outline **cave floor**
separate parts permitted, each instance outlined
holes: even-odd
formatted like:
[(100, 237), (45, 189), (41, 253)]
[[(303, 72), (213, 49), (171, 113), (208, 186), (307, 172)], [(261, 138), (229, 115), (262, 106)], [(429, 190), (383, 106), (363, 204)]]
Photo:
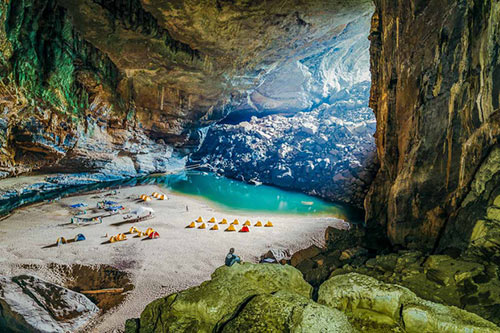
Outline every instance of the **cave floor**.
[[(135, 288), (129, 292), (123, 303), (98, 318), (83, 330), (87, 332), (105, 332), (122, 330), (126, 319), (139, 316), (146, 305), (155, 299), (199, 284), (208, 279), (213, 271), (223, 264), (227, 250), (233, 246), (244, 261), (257, 262), (260, 256), (271, 248), (288, 250), (292, 253), (313, 244), (321, 246), (324, 242), (324, 230), (329, 226), (340, 225), (340, 220), (300, 215), (280, 215), (236, 212), (229, 212), (196, 198), (169, 192), (152, 185), (120, 189), (116, 195), (105, 197), (87, 194), (62, 199), (56, 202), (39, 204), (16, 210), (12, 215), (0, 222), (0, 275), (32, 274), (51, 282), (60, 283), (56, 272), (51, 269), (54, 265), (110, 265), (128, 273)], [(154, 218), (134, 224), (138, 229), (144, 231), (150, 226), (160, 233), (160, 239), (148, 240), (128, 235), (128, 240), (110, 244), (105, 236), (126, 233), (133, 224), (113, 225), (124, 220), (121, 214), (103, 219), (103, 224), (74, 225), (69, 222), (73, 215), (68, 206), (82, 201), (93, 207), (104, 199), (116, 201), (127, 208), (134, 209), (141, 206), (152, 207), (155, 211)], [(216, 231), (184, 228), (192, 221), (202, 215), (206, 221), (213, 216), (219, 221), (225, 217), (229, 222), (236, 218), (240, 220), (239, 230), (243, 222), (248, 219), (252, 222), (272, 220), (274, 228), (250, 228), (250, 233)], [(137, 198), (143, 193), (150, 194), (156, 191), (166, 193), (170, 199), (163, 201), (154, 199), (146, 203), (138, 202)], [(52, 247), (60, 236), (70, 240), (79, 233), (85, 234), (86, 240)], [(188, 204), (189, 212), (185, 211)]]

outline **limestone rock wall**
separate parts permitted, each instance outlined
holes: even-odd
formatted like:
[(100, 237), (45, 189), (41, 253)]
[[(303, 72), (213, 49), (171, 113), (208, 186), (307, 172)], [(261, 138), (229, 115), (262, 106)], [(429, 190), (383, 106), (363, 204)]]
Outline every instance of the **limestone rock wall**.
[[(376, 10), (372, 20), (371, 43), (371, 62), (372, 80), (371, 103), (377, 118), (376, 142), (380, 164), (380, 169), (365, 201), (367, 226), (377, 228), (381, 223), (393, 244), (431, 249), (441, 241), (440, 249), (456, 245), (457, 232), (460, 238), (467, 240), (479, 215), (484, 214), (493, 193), (492, 188), (498, 188), (498, 169), (486, 165), (495, 159), (488, 158), (500, 138), (500, 4), (496, 1), (481, 0), (473, 1), (405, 1), (375, 0)], [(493, 171), (480, 179), (481, 186), (490, 189), (481, 195), (469, 196), (472, 181), (482, 167)], [(476, 215), (476, 218), (460, 218), (463, 214)]]
[(201, 138), (198, 129), (222, 118), (240, 103), (250, 89), (254, 88), (274, 69), (329, 48), (332, 40), (346, 30), (348, 24), (360, 16), (366, 16), (372, 9), (371, 1), (322, 0), (313, 2), (293, 1), (252, 2), (244, 1), (153, 1), (131, 0), (108, 1), (92, 0), (5, 0), (0, 3), (0, 137), (0, 171), (2, 176), (42, 169), (72, 171), (95, 171), (103, 168), (123, 170), (130, 174), (146, 172), (165, 171), (173, 161), (197, 148)]

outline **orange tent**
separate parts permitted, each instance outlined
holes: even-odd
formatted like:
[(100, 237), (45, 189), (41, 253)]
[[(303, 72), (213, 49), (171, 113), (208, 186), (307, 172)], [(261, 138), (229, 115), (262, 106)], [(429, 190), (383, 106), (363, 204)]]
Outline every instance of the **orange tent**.
[(157, 199), (161, 200), (165, 200), (166, 198), (167, 197), (163, 194), (159, 194), (157, 197)]
[(113, 237), (110, 237), (109, 241), (111, 242), (109, 243), (113, 243), (117, 241), (115, 236), (111, 236)]
[(212, 230), (219, 230), (218, 225), (216, 224), (214, 225), (209, 229)]
[(215, 223), (216, 221), (214, 217), (213, 217), (207, 222), (211, 223)]
[(249, 230), (248, 226), (244, 225), (239, 232), (249, 232)]
[(151, 233), (148, 236), (149, 239), (155, 239), (160, 237), (159, 233), (155, 231)]
[(196, 226), (195, 222), (191, 222), (186, 228), (195, 228)]
[(198, 219), (194, 220), (199, 223), (203, 222), (203, 218), (200, 216), (199, 215)]
[(206, 229), (206, 227), (205, 223), (203, 223), (197, 228), (200, 229)]
[(234, 225), (238, 225), (239, 223), (238, 219), (236, 219), (231, 223)]
[(242, 225), (247, 226), (251, 226), (251, 224), (249, 220), (248, 220)]
[(263, 226), (266, 227), (273, 227), (273, 225), (271, 221), (269, 221)]
[(236, 231), (236, 230), (233, 224), (229, 225), (229, 226), (225, 231), (229, 232), (232, 231)]
[(262, 227), (262, 222), (261, 221), (257, 221), (257, 223), (253, 226), (258, 227)]
[(227, 224), (227, 221), (224, 217), (221, 222), (218, 224)]

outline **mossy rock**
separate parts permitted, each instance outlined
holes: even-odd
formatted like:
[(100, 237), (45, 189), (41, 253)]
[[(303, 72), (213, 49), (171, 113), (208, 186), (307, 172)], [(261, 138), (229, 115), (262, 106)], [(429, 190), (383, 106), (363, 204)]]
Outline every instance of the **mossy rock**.
[(272, 332), (337, 332), (348, 333), (354, 331), (347, 318), (342, 312), (316, 303), (310, 299), (295, 293), (287, 291), (280, 291), (275, 294), (270, 294), (260, 295), (253, 298), (248, 303), (235, 318), (228, 322), (223, 328), (223, 332), (245, 332), (249, 333)]
[(224, 266), (217, 269), (212, 275), (211, 280), (205, 282), (198, 286), (154, 301), (147, 306), (140, 317), (140, 332), (211, 332), (218, 329), (226, 322), (231, 319), (244, 303), (254, 296), (258, 295), (274, 293), (281, 290), (288, 290), (307, 298), (311, 297), (312, 287), (305, 282), (300, 271), (288, 265), (255, 264), (244, 263), (234, 265), (230, 267)]
[(320, 286), (318, 303), (346, 312), (352, 324), (359, 329), (368, 325), (373, 332), (386, 331), (399, 331), (403, 329), (408, 333), (441, 332), (499, 332), (500, 330), (496, 325), (476, 315), (452, 306), (443, 305), (421, 299), (409, 289), (398, 285), (385, 283), (371, 277), (356, 273), (333, 276)]

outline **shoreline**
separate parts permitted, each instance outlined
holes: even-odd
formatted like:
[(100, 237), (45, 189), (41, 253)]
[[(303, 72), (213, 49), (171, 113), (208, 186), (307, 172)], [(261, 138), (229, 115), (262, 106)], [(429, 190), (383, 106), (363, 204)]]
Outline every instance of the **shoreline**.
[[(59, 187), (40, 193), (40, 190), (30, 190), (33, 191), (38, 191), (38, 194), (45, 198), (36, 199), (31, 202), (26, 202), (12, 208), (1, 209), (3, 201), (5, 206), (11, 201), (13, 202), (25, 200), (30, 200), (30, 194), (27, 198), (23, 198), (26, 194), (20, 194), (11, 198), (0, 199), (0, 221), (17, 210), (27, 208), (32, 205), (49, 202), (60, 199), (99, 193), (113, 190), (138, 186), (147, 185), (146, 180), (167, 175), (157, 173), (141, 176), (120, 179), (101, 181), (96, 181), (92, 183), (72, 185), (68, 185), (56, 183), (51, 183), (45, 179), (49, 176), (60, 176), (62, 177), (74, 175), (76, 180), (77, 175), (71, 174), (66, 174), (56, 173), (54, 174), (36, 174), (0, 179), (0, 197), (13, 190), (20, 191), (29, 191), (30, 186), (44, 183), (58, 185)], [(278, 186), (270, 184), (261, 184), (265, 186), (274, 187), (286, 192), (295, 193), (299, 193), (319, 199), (332, 206), (341, 207), (349, 212), (341, 216), (334, 216), (337, 218), (347, 220), (354, 224), (362, 223), (363, 219), (364, 211), (352, 205), (340, 202), (330, 201), (320, 196)], [(219, 209), (228, 211), (236, 214), (240, 211), (246, 210), (233, 209), (224, 205), (204, 197), (185, 193), (156, 184), (154, 184), (167, 191), (175, 192), (178, 195), (182, 195), (189, 196), (193, 199), (202, 200), (206, 201), (209, 205), (215, 206)], [(273, 214), (288, 215), (292, 216), (297, 215), (308, 215), (309, 213), (284, 213), (270, 211), (266, 213)], [(224, 176), (219, 176), (249, 185), (255, 185), (236, 179)], [(327, 212), (319, 212), (310, 215), (324, 216), (332, 214)], [(3, 188), (4, 183), (8, 183), (7, 188)], [(253, 211), (249, 210), (251, 212), (263, 212), (258, 210)], [(178, 173), (190, 172), (185, 170)], [(21, 186), (21, 189), (16, 189)]]
[[(49, 264), (69, 265), (78, 264), (90, 266), (110, 265), (128, 273), (135, 288), (129, 292), (123, 303), (99, 318), (81, 331), (110, 332), (116, 329), (122, 329), (126, 319), (139, 316), (146, 305), (154, 299), (197, 285), (208, 279), (214, 270), (223, 264), (225, 255), (230, 247), (234, 247), (244, 261), (255, 262), (271, 248), (285, 250), (292, 253), (312, 245), (324, 246), (324, 232), (327, 227), (340, 225), (340, 219), (326, 219), (313, 215), (288, 215), (252, 212), (231, 212), (209, 204), (204, 200), (186, 195), (181, 195), (157, 185), (140, 185), (120, 189), (115, 196), (105, 197), (131, 209), (141, 206), (153, 208), (156, 212), (154, 218), (134, 225), (142, 231), (151, 226), (161, 234), (159, 239), (145, 241), (131, 237), (126, 241), (110, 244), (103, 244), (107, 239), (103, 237), (106, 233), (111, 235), (128, 230), (133, 225), (114, 226), (113, 222), (120, 221), (118, 217), (105, 218), (102, 224), (76, 226), (68, 223), (71, 216), (67, 205), (82, 201), (94, 206), (101, 199), (92, 194), (85, 194), (63, 198), (57, 202), (41, 203), (18, 209), (2, 221), (2, 231), (0, 235), (0, 250), (3, 254), (0, 260), (0, 275), (34, 274), (51, 282), (59, 282), (49, 268)], [(273, 222), (274, 228), (252, 228), (250, 233), (234, 233), (184, 228), (199, 215), (207, 220), (213, 216), (219, 221), (223, 217), (230, 221), (237, 217), (240, 221), (239, 230), (246, 219), (250, 219), (253, 225), (258, 218), (265, 223), (268, 219)], [(49, 248), (43, 248), (62, 236), (70, 238), (82, 232), (88, 240)], [(143, 193), (149, 194), (160, 191), (168, 195), (169, 200), (140, 203), (135, 200)], [(29, 269), (29, 264), (37, 265), (38, 269)], [(185, 204), (189, 205), (189, 212), (185, 211)]]

